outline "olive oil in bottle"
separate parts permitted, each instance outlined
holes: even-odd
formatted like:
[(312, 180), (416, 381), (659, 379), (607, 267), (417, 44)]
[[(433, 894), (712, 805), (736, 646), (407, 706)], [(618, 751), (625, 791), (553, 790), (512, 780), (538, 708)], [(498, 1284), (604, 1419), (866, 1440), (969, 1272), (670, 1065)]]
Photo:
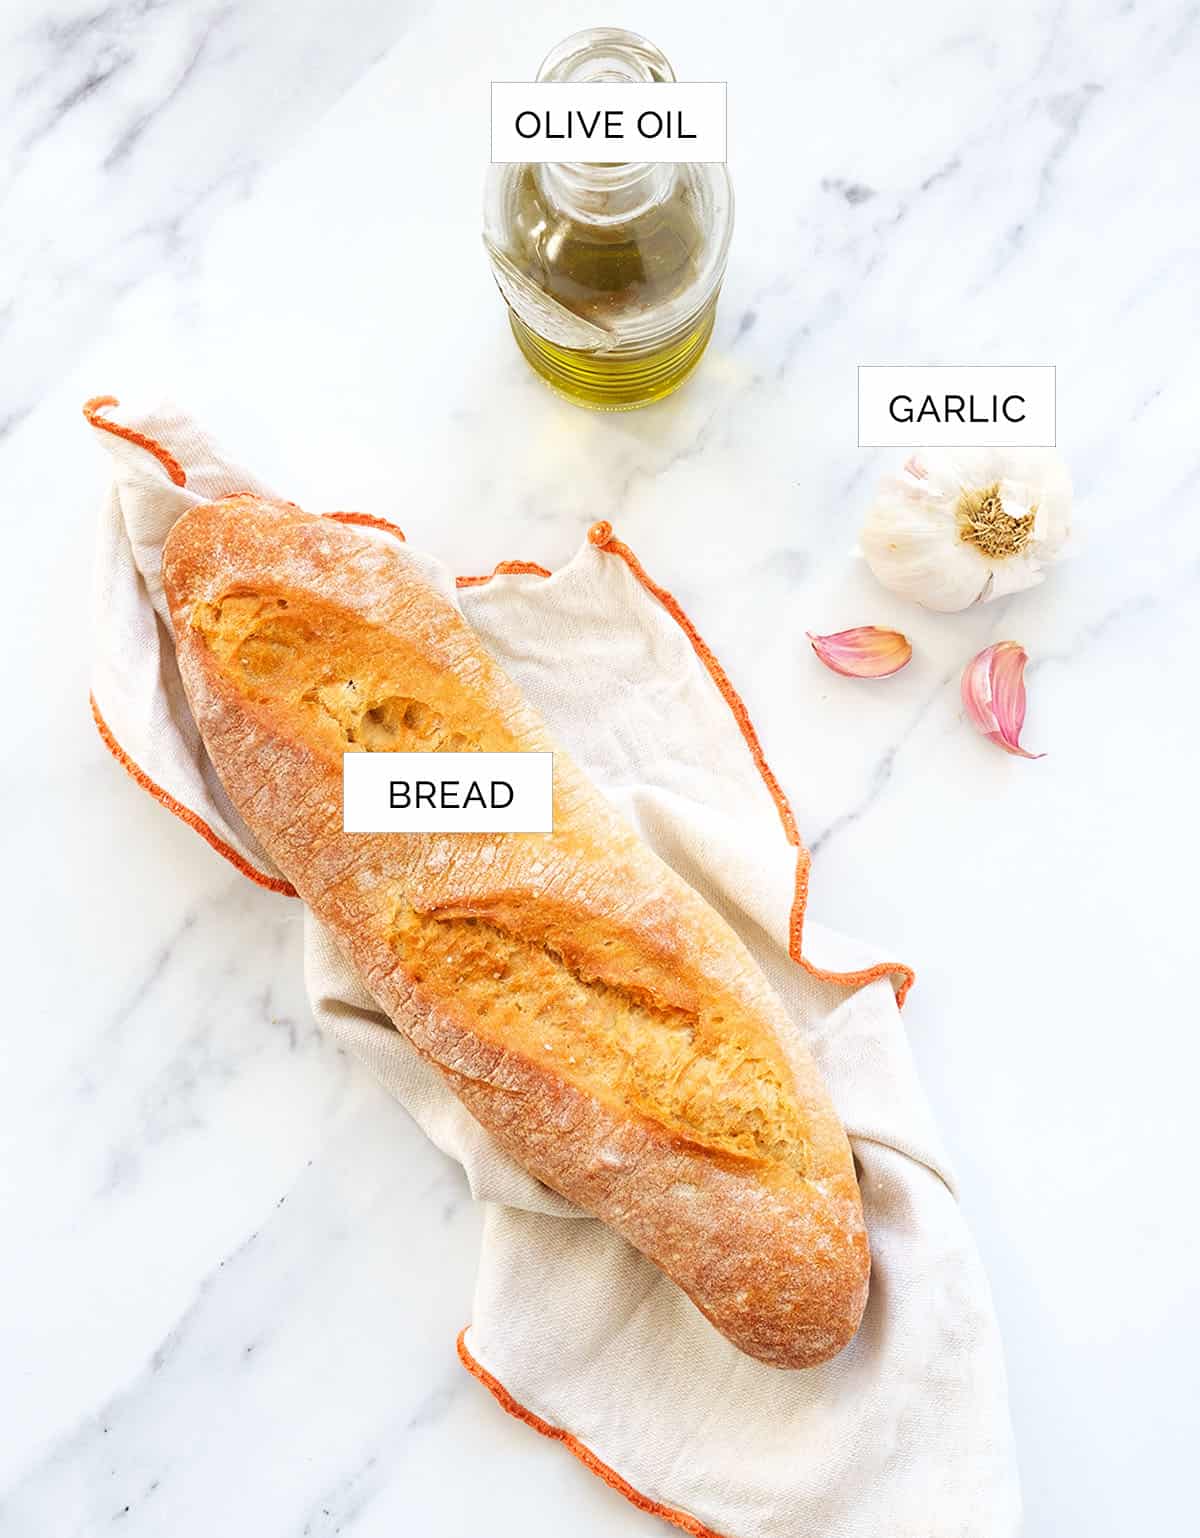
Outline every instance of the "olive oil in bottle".
[[(716, 164), (572, 163), (497, 165), (489, 173), (485, 214), (485, 242), (517, 344), (530, 365), (563, 396), (595, 409), (626, 410), (652, 403), (679, 387), (699, 362), (710, 337), (732, 229), (732, 195), (725, 166)], [(670, 65), (657, 49), (636, 35), (616, 29), (596, 29), (573, 36), (554, 50), (542, 66), (538, 80), (672, 80)]]

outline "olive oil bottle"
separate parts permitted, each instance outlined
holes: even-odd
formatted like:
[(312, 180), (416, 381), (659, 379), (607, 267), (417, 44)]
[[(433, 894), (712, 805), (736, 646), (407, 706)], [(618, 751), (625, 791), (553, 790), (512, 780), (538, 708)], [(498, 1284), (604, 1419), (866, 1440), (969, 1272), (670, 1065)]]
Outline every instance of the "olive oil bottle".
[[(484, 240), (518, 347), (535, 371), (564, 397), (599, 410), (628, 410), (648, 404), (673, 392), (696, 367), (709, 341), (732, 228), (732, 191), (723, 164), (637, 164), (494, 164), (487, 182)], [(565, 40), (542, 63), (539, 81), (673, 81), (670, 63), (651, 43), (621, 29), (592, 29)]]

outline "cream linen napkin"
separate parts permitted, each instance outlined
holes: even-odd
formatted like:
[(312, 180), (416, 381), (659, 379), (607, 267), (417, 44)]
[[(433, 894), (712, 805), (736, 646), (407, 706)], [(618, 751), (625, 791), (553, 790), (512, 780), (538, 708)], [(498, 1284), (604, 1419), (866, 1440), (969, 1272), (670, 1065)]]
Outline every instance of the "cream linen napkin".
[[(473, 1320), (458, 1346), (464, 1362), (510, 1411), (561, 1442), (635, 1504), (702, 1538), (998, 1538), (1018, 1531), (1020, 1504), (1000, 1347), (985, 1277), (965, 1226), (901, 1029), (893, 982), (860, 945), (806, 923), (800, 965), (797, 853), (781, 832), (780, 809), (714, 667), (607, 526), (598, 526), (570, 564), (551, 576), (511, 572), (460, 590), (434, 559), (409, 555), (454, 602), (581, 765), (651, 845), (733, 925), (775, 987), (819, 1065), (855, 1147), (874, 1259), (869, 1305), (856, 1341), (824, 1368), (787, 1372), (757, 1364), (726, 1342), (671, 1282), (614, 1234), (541, 1186), (505, 1156), (380, 1012), (325, 932), (308, 916), (305, 960), (308, 991), (317, 1020), (362, 1059), (440, 1148), (459, 1160), (486, 1213)], [(100, 730), (131, 771), (255, 880), (287, 889), (224, 797), (181, 694), (159, 577), (161, 547), (174, 520), (193, 503), (259, 486), (177, 411), (113, 415), (111, 402), (88, 414), (115, 467), (99, 543), (93, 697)], [(863, 974), (857, 984), (827, 980), (817, 968)]]

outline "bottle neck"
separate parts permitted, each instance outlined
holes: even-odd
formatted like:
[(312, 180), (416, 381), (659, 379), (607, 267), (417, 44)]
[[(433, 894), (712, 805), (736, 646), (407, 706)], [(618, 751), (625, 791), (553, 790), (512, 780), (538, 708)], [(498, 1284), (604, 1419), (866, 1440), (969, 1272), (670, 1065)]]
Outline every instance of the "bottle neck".
[[(674, 165), (643, 162), (600, 164), (564, 162), (539, 165), (537, 170), (544, 197), (554, 206), (575, 218), (593, 225), (624, 223), (662, 202), (670, 194), (676, 174)], [(560, 43), (544, 60), (538, 74), (538, 81), (645, 83), (675, 80), (672, 68), (660, 50), (639, 35), (618, 28), (596, 28), (579, 32)]]
[(671, 191), (675, 174), (674, 165), (637, 162), (617, 165), (603, 165), (576, 163), (547, 163), (536, 168), (543, 195), (549, 204), (581, 222), (596, 225), (614, 225), (627, 222), (664, 201)]

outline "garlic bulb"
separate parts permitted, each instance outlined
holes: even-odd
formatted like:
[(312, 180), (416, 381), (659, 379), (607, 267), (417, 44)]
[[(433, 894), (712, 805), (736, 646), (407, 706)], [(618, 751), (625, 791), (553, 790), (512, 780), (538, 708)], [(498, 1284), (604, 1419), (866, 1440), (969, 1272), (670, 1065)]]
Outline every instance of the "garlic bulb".
[(869, 511), (861, 537), (862, 550), (874, 575), (884, 586), (933, 610), (952, 612), (1041, 583), (1045, 567), (1060, 555), (1069, 535), (1072, 495), (1069, 476), (1062, 458), (1053, 450), (980, 448), (976, 449), (916, 449), (900, 471), (884, 480)]

